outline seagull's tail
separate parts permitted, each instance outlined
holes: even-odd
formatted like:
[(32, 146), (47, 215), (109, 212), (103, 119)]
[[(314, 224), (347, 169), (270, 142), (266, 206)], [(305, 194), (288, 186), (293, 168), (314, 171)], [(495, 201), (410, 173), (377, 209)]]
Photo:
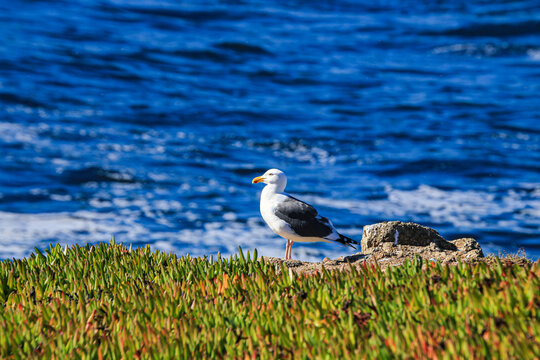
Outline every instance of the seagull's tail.
[(344, 245), (352, 247), (353, 249), (357, 249), (357, 247), (353, 245), (359, 245), (361, 244), (357, 241), (338, 233), (339, 237), (339, 239), (334, 240)]

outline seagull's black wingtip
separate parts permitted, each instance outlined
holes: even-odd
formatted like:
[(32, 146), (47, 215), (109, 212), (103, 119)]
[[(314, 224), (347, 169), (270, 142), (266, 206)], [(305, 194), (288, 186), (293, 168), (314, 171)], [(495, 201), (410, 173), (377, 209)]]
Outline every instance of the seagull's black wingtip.
[(349, 246), (354, 249), (357, 250), (357, 247), (353, 246), (356, 245), (360, 245), (360, 243), (359, 242), (355, 240), (345, 236), (341, 234), (339, 234), (340, 238), (337, 241), (343, 244), (344, 245)]

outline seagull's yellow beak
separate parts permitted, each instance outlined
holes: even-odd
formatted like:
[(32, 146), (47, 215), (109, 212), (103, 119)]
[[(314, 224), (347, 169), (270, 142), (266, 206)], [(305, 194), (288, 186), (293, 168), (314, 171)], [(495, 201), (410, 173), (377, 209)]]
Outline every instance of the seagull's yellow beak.
[(261, 176), (257, 176), (259, 177), (255, 177), (252, 181), (252, 183), (257, 183), (261, 182), (265, 180), (265, 178)]

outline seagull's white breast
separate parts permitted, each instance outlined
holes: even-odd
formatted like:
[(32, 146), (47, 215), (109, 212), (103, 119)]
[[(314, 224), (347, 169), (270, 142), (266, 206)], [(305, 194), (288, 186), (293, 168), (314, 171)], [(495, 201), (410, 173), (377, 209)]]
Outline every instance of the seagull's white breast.
[(261, 197), (260, 208), (261, 214), (264, 220), (273, 231), (277, 234), (284, 237), (295, 235), (289, 225), (284, 221), (276, 216), (274, 212), (275, 207), (279, 204), (280, 200), (282, 201), (286, 198), (284, 195), (278, 194), (267, 195), (263, 193)]

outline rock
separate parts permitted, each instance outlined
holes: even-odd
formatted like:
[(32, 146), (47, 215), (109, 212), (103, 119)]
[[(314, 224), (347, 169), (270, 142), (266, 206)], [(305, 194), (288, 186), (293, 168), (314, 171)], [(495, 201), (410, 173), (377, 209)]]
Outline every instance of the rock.
[(391, 221), (365, 226), (361, 242), (362, 248), (364, 254), (372, 254), (375, 259), (390, 259), (385, 261), (394, 264), (400, 264), (408, 258), (412, 258), (419, 256), (427, 260), (438, 261), (444, 264), (456, 263), (458, 261), (464, 261), (469, 262), (477, 260), (484, 257), (482, 250), (477, 241), (471, 238), (467, 238), (448, 241), (441, 237), (436, 230), (413, 223), (405, 223), (397, 221)]
[(288, 267), (290, 268), (299, 267), (303, 265), (303, 262), (299, 260), (293, 259), (289, 259), (284, 261), (287, 266)]
[(434, 246), (439, 249), (450, 250), (457, 250), (456, 245), (452, 244), (441, 237), (436, 230), (413, 223), (405, 223), (398, 221), (390, 221), (364, 226), (361, 244), (362, 250), (365, 254), (371, 252), (382, 246), (386, 250), (390, 246), (404, 245), (415, 246)]
[(461, 238), (463, 239), (458, 239), (451, 241), (450, 242), (456, 246), (458, 250), (464, 252), (474, 254), (470, 256), (479, 257), (484, 257), (483, 251), (482, 250), (479, 244), (475, 239), (469, 238)]
[(348, 269), (352, 266), (357, 268), (376, 261), (383, 270), (391, 266), (399, 266), (408, 260), (412, 260), (418, 257), (430, 262), (439, 262), (443, 264), (455, 264), (459, 261), (466, 262), (482, 261), (484, 255), (480, 246), (477, 241), (471, 238), (466, 238), (448, 241), (441, 237), (436, 230), (413, 223), (405, 223), (397, 221), (391, 221), (365, 226), (361, 242), (362, 252), (332, 260), (325, 257), (321, 263), (311, 263), (294, 260), (287, 260), (265, 257), (265, 261), (277, 264), (283, 263), (294, 272), (307, 273), (315, 273), (323, 268), (329, 270), (335, 269), (343, 271)]
[(359, 253), (357, 253), (352, 255), (344, 257), (343, 261), (348, 263), (348, 262), (352, 263), (356, 262), (360, 260), (365, 260), (370, 258), (369, 254), (367, 257), (365, 254)]

